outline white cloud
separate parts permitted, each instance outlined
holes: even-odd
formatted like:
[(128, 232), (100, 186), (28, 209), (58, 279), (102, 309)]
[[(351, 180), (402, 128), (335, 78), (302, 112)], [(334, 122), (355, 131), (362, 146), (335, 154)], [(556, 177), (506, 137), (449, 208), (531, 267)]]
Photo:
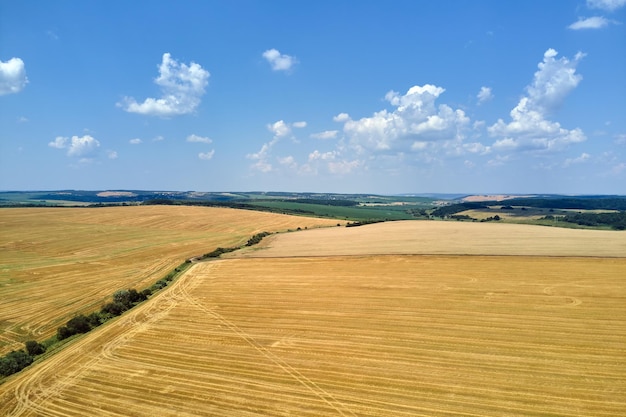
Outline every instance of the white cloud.
[(211, 150), (211, 151), (203, 153), (202, 152), (198, 154), (199, 159), (206, 160), (211, 160), (214, 155), (215, 151), (213, 150)]
[(29, 119), (23, 116), (22, 116), (17, 119), (18, 124), (19, 123), (26, 123), (30, 120)]
[(19, 58), (14, 57), (5, 62), (0, 61), (0, 95), (12, 94), (20, 92), (25, 87), (28, 82), (26, 75), (23, 61)]
[(336, 130), (332, 130), (330, 131), (325, 131), (317, 133), (311, 134), (310, 137), (316, 139), (325, 140), (334, 139), (338, 136), (338, 131)]
[(159, 77), (153, 81), (162, 89), (162, 98), (148, 98), (142, 103), (138, 103), (133, 97), (127, 97), (118, 105), (128, 112), (154, 116), (166, 117), (191, 113), (198, 107), (205, 92), (205, 88), (208, 84), (209, 72), (203, 69), (199, 64), (192, 62), (188, 65), (172, 59), (170, 53), (165, 53), (162, 58), (162, 62), (159, 68)]
[(152, 139), (153, 141), (154, 142), (163, 141), (165, 138), (162, 136), (160, 135)]
[(135, 145), (143, 143), (141, 142), (143, 141), (139, 138), (134, 138), (129, 141), (129, 143)]
[(582, 79), (581, 75), (576, 73), (576, 67), (585, 55), (581, 52), (577, 53), (572, 61), (564, 57), (557, 60), (555, 58), (559, 53), (550, 47), (544, 54), (544, 61), (538, 64), (539, 70), (535, 73), (533, 83), (527, 89), (533, 110), (539, 110), (546, 113), (556, 110), (562, 103), (567, 95), (579, 84)]
[(321, 160), (328, 161), (336, 159), (336, 158), (338, 154), (336, 151), (333, 151), (322, 153), (317, 150), (315, 150), (315, 151), (309, 154), (308, 159), (310, 161)]
[(493, 98), (492, 89), (488, 87), (482, 86), (477, 96), (478, 103), (479, 105), (488, 101), (492, 99)]
[(275, 138), (280, 138), (288, 136), (291, 132), (291, 129), (289, 125), (282, 120), (280, 120), (272, 124), (268, 124), (267, 127), (269, 131), (273, 133)]
[(626, 0), (587, 0), (587, 6), (591, 8), (601, 9), (607, 11), (611, 12), (616, 10), (626, 5)]
[(285, 166), (290, 169), (295, 170), (299, 167), (293, 156), (286, 156), (288, 157), (278, 158), (278, 162), (282, 165)]
[(549, 114), (560, 107), (568, 93), (572, 91), (582, 80), (582, 76), (576, 73), (576, 66), (585, 54), (578, 53), (572, 62), (566, 58), (555, 59), (557, 51), (550, 49), (545, 52), (543, 61), (538, 65), (539, 70), (535, 73), (533, 83), (526, 88), (528, 94), (520, 99), (519, 103), (510, 113), (512, 121), (506, 124), (501, 118), (493, 125), (487, 128), (490, 135), (494, 137), (503, 137), (493, 144), (493, 149), (500, 149), (528, 151), (550, 151), (561, 150), (573, 143), (577, 143), (586, 140), (584, 133), (578, 128), (570, 130), (562, 128), (558, 122), (553, 122), (546, 119)]
[(350, 118), (349, 114), (345, 113), (341, 113), (335, 116), (334, 116), (333, 120), (336, 122), (342, 123), (347, 121), (351, 119)]
[(302, 121), (289, 124), (281, 120), (280, 120), (272, 124), (268, 124), (266, 127), (273, 135), (272, 140), (263, 144), (261, 148), (258, 152), (245, 155), (249, 159), (258, 161), (252, 165), (252, 168), (264, 172), (269, 172), (273, 170), (273, 167), (269, 160), (272, 148), (281, 140), (287, 137), (294, 139), (292, 136), (292, 127), (299, 128), (306, 127), (306, 122)]
[(202, 137), (194, 134), (190, 134), (186, 139), (187, 142), (191, 142), (200, 143), (210, 144), (213, 142), (211, 138), (206, 137)]
[(615, 136), (615, 143), (622, 145), (626, 145), (626, 134), (619, 134)]
[(268, 161), (270, 151), (273, 146), (277, 141), (276, 138), (270, 142), (264, 143), (259, 151), (255, 153), (247, 154), (245, 158), (251, 159), (257, 161), (250, 167), (259, 171), (264, 173), (269, 172), (273, 170), (273, 166)]
[(277, 71), (288, 71), (292, 69), (292, 67), (298, 63), (298, 61), (295, 57), (284, 54), (281, 54), (278, 50), (274, 49), (270, 49), (263, 52), (262, 56), (271, 64), (272, 70)]
[(80, 157), (89, 155), (100, 146), (100, 142), (91, 136), (89, 134), (81, 137), (76, 136), (72, 136), (71, 139), (66, 137), (56, 137), (54, 141), (49, 142), (48, 146), (59, 149), (67, 149), (67, 156), (74, 157)]
[(587, 153), (582, 153), (579, 157), (566, 159), (563, 166), (567, 167), (573, 164), (578, 164), (583, 163), (587, 161), (591, 158), (591, 155)]
[(609, 20), (603, 17), (597, 16), (587, 18), (580, 18), (575, 22), (568, 26), (568, 28), (573, 30), (590, 29), (598, 29), (607, 26), (610, 22)]
[(344, 122), (344, 132), (349, 139), (352, 146), (361, 151), (367, 150), (374, 151), (394, 151), (411, 150), (413, 142), (420, 141), (459, 141), (463, 139), (462, 132), (469, 123), (469, 119), (462, 110), (455, 110), (444, 104), (435, 107), (435, 100), (446, 90), (437, 86), (427, 84), (423, 86), (413, 86), (403, 96), (393, 90), (386, 94), (385, 99), (396, 108), (392, 111), (382, 110), (359, 120), (353, 120), (345, 113), (335, 116), (335, 120)]
[(67, 147), (68, 138), (66, 137), (62, 137), (58, 136), (60, 137), (56, 137), (54, 141), (48, 143), (48, 146), (59, 149), (63, 149)]
[(112, 150), (108, 150), (107, 153), (107, 157), (110, 159), (116, 159), (118, 158), (118, 154), (117, 152)]
[(477, 142), (473, 142), (475, 143), (468, 143), (463, 145), (463, 148), (467, 153), (484, 155), (490, 153), (491, 151), (491, 147), (483, 145), (484, 144)]

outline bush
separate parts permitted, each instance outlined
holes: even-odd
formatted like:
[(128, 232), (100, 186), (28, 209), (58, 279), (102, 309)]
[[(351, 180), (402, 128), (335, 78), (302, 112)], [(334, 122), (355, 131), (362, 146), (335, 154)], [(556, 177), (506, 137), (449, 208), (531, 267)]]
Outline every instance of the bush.
[(102, 307), (101, 312), (102, 313), (110, 316), (113, 317), (121, 315), (123, 312), (127, 310), (127, 309), (124, 304), (117, 302), (112, 302), (107, 304), (106, 304)]
[(153, 284), (150, 290), (151, 292), (160, 290), (168, 285), (167, 281), (166, 281), (162, 279), (162, 280), (157, 281), (155, 284)]
[[(263, 232), (256, 234), (249, 239), (246, 244), (246, 246), (252, 246), (259, 243), (262, 239), (271, 234), (268, 232)], [(302, 230), (299, 226), (297, 230)]]
[(87, 320), (91, 328), (93, 328), (97, 327), (102, 324), (105, 320), (105, 319), (100, 312), (93, 312), (87, 316)]
[(89, 332), (92, 328), (86, 316), (82, 315), (79, 315), (69, 320), (66, 324), (67, 328), (74, 334), (78, 334), (85, 333)]
[(28, 354), (28, 355), (32, 356), (36, 356), (41, 354), (45, 352), (46, 348), (41, 344), (34, 340), (30, 340), (26, 342), (25, 343), (25, 347)]
[(24, 351), (20, 350), (21, 351), (13, 351), (1, 358), (0, 359), (0, 375), (4, 376), (8, 376), (18, 372), (33, 363), (33, 358)]
[(73, 334), (69, 329), (69, 328), (65, 326), (62, 326), (57, 329), (57, 339), (59, 340), (63, 340), (73, 335)]

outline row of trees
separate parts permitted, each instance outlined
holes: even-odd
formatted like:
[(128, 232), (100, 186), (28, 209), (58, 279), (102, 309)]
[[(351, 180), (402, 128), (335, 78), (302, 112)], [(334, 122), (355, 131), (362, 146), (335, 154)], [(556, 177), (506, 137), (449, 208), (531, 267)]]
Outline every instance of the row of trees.
[(564, 216), (554, 216), (550, 215), (543, 218), (545, 220), (556, 220), (591, 227), (609, 227), (615, 230), (626, 230), (626, 211), (620, 211), (622, 212), (598, 213), (578, 213), (568, 214)]

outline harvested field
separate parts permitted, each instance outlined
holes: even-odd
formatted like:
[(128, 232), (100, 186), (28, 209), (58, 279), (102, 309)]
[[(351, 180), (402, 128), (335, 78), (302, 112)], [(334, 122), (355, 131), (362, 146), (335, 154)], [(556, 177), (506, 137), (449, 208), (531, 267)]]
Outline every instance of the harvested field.
[[(0, 385), (0, 415), (15, 416), (223, 416), (227, 415), (370, 416), (622, 416), (626, 405), (626, 309), (626, 252), (608, 250), (623, 242), (621, 232), (606, 232), (614, 239), (599, 249), (602, 239), (594, 234), (579, 234), (575, 245), (541, 233), (558, 229), (524, 226), (530, 235), (536, 232), (536, 256), (482, 256), (387, 254), (399, 250), (424, 252), (423, 239), (406, 240), (400, 230), (421, 223), (430, 228), (431, 222), (399, 223), (395, 232), (381, 230), (379, 225), (302, 232), (274, 238), (269, 248), (246, 255), (277, 253), (276, 258), (230, 259), (197, 264), (165, 291), (125, 315), (75, 341), (53, 357), (31, 367)], [(448, 244), (448, 251), (513, 251), (515, 246), (497, 246), (476, 235), (477, 229), (465, 228), (449, 233), (430, 231)], [(522, 246), (524, 231), (483, 224), (508, 232), (502, 242), (513, 240), (521, 252), (531, 250)], [(584, 258), (566, 255), (580, 251), (579, 246), (589, 248)], [(323, 249), (350, 252), (339, 256), (323, 255)], [(378, 229), (367, 246), (368, 229)], [(294, 256), (308, 251), (312, 256)], [(607, 250), (607, 258), (597, 254)]]
[(626, 232), (591, 230), (582, 230), (513, 224), (454, 222), (428, 221), (397, 221), (347, 228), (333, 228), (304, 231), (300, 233), (271, 236), (257, 246), (231, 255), (259, 257), (357, 255), (366, 254), (442, 254), (562, 256), (626, 257)]
[(187, 258), (209, 252), (219, 246), (225, 247), (241, 245), (251, 236), (262, 231), (283, 231), (291, 228), (336, 225), (335, 221), (231, 209), (175, 206), (137, 206), (132, 207), (84, 208), (6, 208), (0, 210), (0, 332), (0, 354), (22, 347), (25, 340), (34, 339), (41, 340), (52, 335), (58, 327), (75, 314), (96, 310), (117, 290), (131, 287), (139, 289), (149, 286)]
[(624, 361), (626, 334), (624, 275), (626, 259), (518, 257), (411, 256), (407, 255), (225, 260), (198, 264), (165, 292), (116, 321), (73, 343), (55, 356), (0, 385), (0, 414), (11, 416), (122, 416), (329, 415), (352, 416), (518, 416), (621, 416), (626, 406), (626, 365)]

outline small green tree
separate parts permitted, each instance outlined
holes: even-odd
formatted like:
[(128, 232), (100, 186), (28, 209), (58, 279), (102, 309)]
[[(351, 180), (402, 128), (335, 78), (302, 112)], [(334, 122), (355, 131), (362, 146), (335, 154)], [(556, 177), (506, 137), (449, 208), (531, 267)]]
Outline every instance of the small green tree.
[(11, 375), (22, 370), (24, 368), (28, 366), (33, 363), (33, 358), (24, 351), (20, 350), (21, 351), (13, 351), (9, 353), (0, 359), (0, 375), (5, 376)]
[(91, 330), (91, 326), (87, 317), (81, 314), (69, 320), (66, 325), (70, 331), (74, 334), (86, 333)]
[(41, 354), (45, 352), (45, 347), (41, 344), (34, 340), (30, 340), (26, 342), (25, 341), (25, 346), (27, 353), (31, 356), (36, 356)]

